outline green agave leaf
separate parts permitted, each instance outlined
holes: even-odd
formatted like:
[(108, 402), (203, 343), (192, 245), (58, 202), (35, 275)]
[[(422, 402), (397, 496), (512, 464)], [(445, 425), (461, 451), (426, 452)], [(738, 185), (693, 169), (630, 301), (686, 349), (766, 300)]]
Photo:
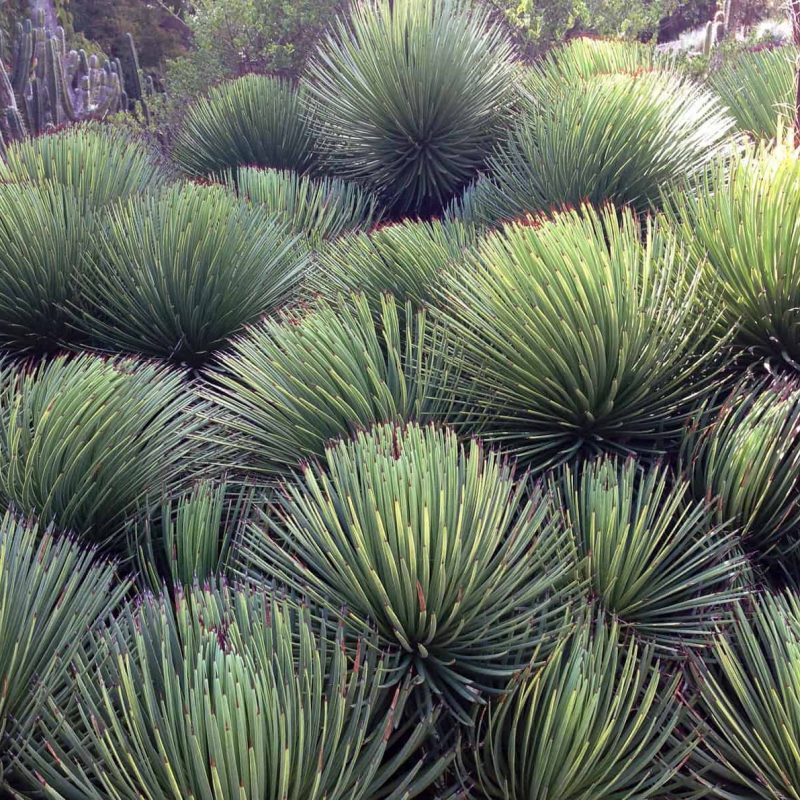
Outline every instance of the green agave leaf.
[(773, 367), (793, 371), (800, 370), (800, 230), (794, 222), (800, 212), (800, 157), (784, 147), (761, 146), (746, 149), (736, 157), (719, 163), (698, 185), (697, 191), (674, 198), (670, 206), (670, 216), (697, 265), (704, 270), (703, 290), (720, 310), (719, 333), (733, 331), (734, 343), (748, 360), (770, 359)]
[(729, 800), (745, 800), (800, 797), (800, 763), (796, 744), (800, 735), (800, 608), (796, 594), (764, 595), (737, 607), (734, 627), (718, 637), (711, 659), (705, 662), (696, 659), (694, 666), (695, 680), (699, 688), (698, 719), (702, 727), (702, 742), (691, 763), (695, 781), (707, 797)]
[(411, 303), (415, 309), (435, 302), (449, 268), (462, 260), (464, 251), (477, 243), (478, 234), (474, 227), (460, 222), (434, 220), (429, 222), (409, 220), (400, 223), (381, 226), (370, 231), (347, 235), (320, 250), (317, 257), (317, 265), (309, 280), (310, 290), (331, 298), (356, 292), (364, 294), (376, 313), (380, 313), (383, 296), (388, 293), (393, 295), (399, 303)]
[(361, 183), (380, 194), (383, 201), (398, 212), (422, 212), (437, 209), (473, 177), (499, 135), (514, 98), (515, 65), (509, 37), (487, 8), (471, 7), (458, 0), (369, 0), (355, 4), (347, 19), (338, 21), (309, 68), (309, 90), (318, 108), (320, 133), (337, 173)]
[(276, 319), (265, 320), (233, 343), (231, 350), (220, 357), (218, 371), (204, 393), (218, 408), (211, 416), (220, 422), (224, 442), (236, 442), (241, 452), (239, 466), (271, 474), (285, 472), (310, 456), (323, 455), (325, 443), (380, 421), (443, 420), (460, 415), (453, 392), (457, 365), (452, 357), (455, 348), (423, 309), (415, 313), (408, 303), (404, 309), (389, 296), (384, 297), (377, 321), (365, 297), (357, 295), (339, 308), (325, 303), (309, 311), (289, 312)]
[(83, 209), (97, 209), (120, 199), (131, 197), (164, 185), (169, 176), (153, 151), (120, 130), (98, 124), (69, 127), (56, 132), (16, 142), (9, 146), (6, 161), (0, 160), (0, 182), (56, 183), (70, 189)]
[(302, 90), (296, 90), (288, 80), (253, 74), (219, 84), (189, 108), (177, 132), (171, 153), (173, 160), (183, 172), (195, 176), (206, 176), (242, 166), (254, 166), (304, 170), (312, 164), (314, 138), (304, 106)]
[(225, 183), (235, 189), (239, 195), (264, 208), (269, 214), (274, 215), (295, 233), (304, 235), (316, 249), (326, 242), (353, 231), (368, 230), (381, 214), (376, 199), (357, 185), (334, 177), (313, 178), (286, 170), (262, 169), (247, 167), (225, 175)]
[(731, 525), (739, 531), (745, 547), (770, 560), (781, 559), (796, 551), (799, 545), (800, 507), (797, 495), (798, 470), (800, 466), (800, 386), (786, 379), (759, 383), (744, 381), (725, 397), (721, 407), (714, 398), (699, 409), (689, 424), (681, 450), (683, 464), (696, 498), (710, 500), (718, 521)]
[(669, 470), (658, 466), (647, 468), (628, 458), (623, 463), (610, 457), (585, 463), (579, 470), (566, 467), (551, 485), (562, 506), (565, 524), (572, 531), (582, 563), (581, 570), (601, 608), (621, 627), (652, 643), (661, 657), (682, 657), (687, 649), (703, 648), (729, 617), (730, 603), (743, 594), (744, 558), (739, 550), (737, 533), (714, 524), (711, 511), (706, 502), (692, 503), (687, 481), (673, 482)]
[(407, 670), (421, 683), (420, 700), (430, 706), (440, 698), (461, 721), (468, 724), (470, 708), (487, 692), (497, 692), (511, 675), (533, 661), (567, 625), (578, 593), (568, 534), (539, 490), (530, 491), (525, 480), (517, 480), (506, 459), (474, 442), (464, 450), (452, 432), (410, 424), (404, 427), (384, 425), (327, 448), (324, 465), (308, 465), (299, 478), (284, 485), (282, 496), (262, 518), (246, 529), (241, 548), (242, 568), (256, 580), (273, 579), (305, 593), (325, 607), (346, 606), (354, 618), (374, 620), (383, 642), (400, 649)]
[(82, 256), (95, 234), (92, 218), (81, 212), (70, 190), (48, 182), (35, 186), (25, 183), (0, 183), (0, 344), (8, 349), (38, 353), (55, 349), (63, 342), (79, 338), (77, 331), (71, 328), (66, 306), (77, 302), (83, 270)]
[(452, 338), (460, 344), (462, 383), (457, 393), (486, 422), (485, 437), (507, 445), (537, 472), (582, 452), (614, 451), (654, 456), (676, 441), (695, 401), (714, 390), (712, 363), (717, 348), (708, 345), (708, 334), (714, 324), (714, 311), (700, 302), (697, 272), (691, 268), (672, 237), (650, 219), (639, 220), (631, 211), (608, 208), (600, 212), (587, 207), (548, 219), (532, 219), (509, 226), (483, 240), (475, 255), (468, 256), (464, 269), (453, 272), (442, 301), (442, 315)]
[(118, 576), (114, 565), (94, 559), (95, 552), (81, 548), (74, 540), (32, 523), (25, 523), (7, 512), (0, 521), (0, 791), (11, 790), (16, 760), (24, 749), (40, 753), (43, 745), (33, 729), (48, 697), (68, 698), (71, 692), (70, 664), (77, 656), (90, 628), (108, 616), (128, 591), (130, 583)]
[(650, 646), (618, 643), (618, 631), (601, 626), (584, 625), (557, 649), (543, 668), (513, 683), (509, 696), (479, 712), (474, 738), (482, 744), (464, 753), (474, 758), (475, 764), (465, 764), (475, 776), (476, 792), (469, 796), (496, 800), (644, 800), (669, 795), (668, 788), (680, 765), (696, 744), (696, 737), (681, 730), (687, 716), (676, 697), (681, 675), (664, 676)]
[(735, 58), (724, 59), (719, 67), (709, 74), (709, 83), (735, 118), (740, 130), (761, 139), (775, 139), (781, 130), (787, 130), (792, 124), (795, 85), (795, 67), (798, 51), (795, 47), (780, 47), (771, 49), (737, 51)]
[(524, 76), (524, 86), (533, 102), (549, 103), (553, 94), (567, 87), (578, 85), (597, 76), (618, 73), (634, 74), (653, 69), (658, 63), (654, 46), (634, 41), (600, 39), (589, 36), (578, 36), (544, 54)]
[(307, 256), (294, 236), (260, 209), (241, 202), (223, 188), (181, 184), (150, 196), (136, 197), (112, 211), (94, 246), (89, 249), (82, 287), (81, 307), (76, 322), (99, 347), (156, 356), (198, 367), (233, 334), (288, 301), (307, 267)]
[(228, 574), (232, 545), (251, 513), (253, 504), (260, 493), (255, 486), (226, 478), (220, 480), (204, 479), (183, 493), (146, 499), (128, 523), (128, 551), (135, 554), (135, 561), (141, 581), (156, 594), (166, 585), (173, 591), (183, 585), (190, 585)]
[(74, 697), (65, 704), (52, 699), (42, 721), (47, 751), (32, 761), (46, 797), (68, 800), (114, 800), (207, 798), (213, 800), (400, 800), (416, 796), (447, 765), (447, 757), (431, 770), (421, 749), (436, 715), (423, 719), (409, 731), (404, 755), (392, 765), (409, 777), (403, 790), (386, 789), (390, 776), (382, 766), (409, 689), (390, 686), (391, 659), (377, 650), (369, 633), (358, 639), (346, 638), (343, 625), (334, 619), (315, 619), (308, 607), (269, 595), (231, 589), (224, 585), (180, 592), (174, 600), (149, 597), (128, 606), (108, 630), (95, 636), (95, 653), (77, 654)]
[(144, 496), (163, 487), (175, 489), (208, 466), (215, 451), (191, 438), (208, 426), (199, 415), (202, 409), (191, 385), (184, 384), (184, 375), (156, 365), (130, 360), (107, 360), (84, 354), (75, 358), (59, 357), (29, 369), (0, 365), (0, 501), (98, 542), (119, 548), (124, 519)]
[(664, 194), (671, 194), (703, 174), (715, 158), (732, 150), (735, 123), (711, 93), (681, 76), (657, 69), (629, 74), (601, 74), (554, 88), (546, 97), (538, 97), (489, 159), (487, 176), (479, 180), (462, 199), (460, 214), (469, 219), (490, 223), (587, 202), (598, 206), (607, 201), (645, 211), (660, 205)]

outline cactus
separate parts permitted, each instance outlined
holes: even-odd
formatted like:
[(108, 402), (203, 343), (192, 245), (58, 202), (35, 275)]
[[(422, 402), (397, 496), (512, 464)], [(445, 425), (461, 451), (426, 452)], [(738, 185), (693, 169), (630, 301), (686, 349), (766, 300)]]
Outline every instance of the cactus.
[(119, 59), (109, 60), (102, 64), (96, 55), (89, 56), (83, 51), (67, 50), (64, 30), (60, 26), (51, 31), (46, 28), (44, 14), (40, 12), (34, 17), (16, 25), (14, 40), (11, 50), (12, 61), (8, 68), (0, 60), (0, 149), (13, 140), (29, 135), (36, 135), (64, 123), (105, 117), (116, 112), (130, 110), (129, 97), (138, 101), (147, 116), (138, 59), (132, 37), (126, 37), (129, 71), (125, 72)]

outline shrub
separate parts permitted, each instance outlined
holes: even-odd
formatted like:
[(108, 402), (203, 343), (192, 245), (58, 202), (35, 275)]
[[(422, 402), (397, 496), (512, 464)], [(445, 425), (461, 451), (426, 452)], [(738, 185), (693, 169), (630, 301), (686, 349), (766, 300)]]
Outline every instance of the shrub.
[(292, 235), (257, 209), (244, 204), (221, 187), (206, 187), (184, 184), (164, 190), (161, 194), (135, 198), (113, 210), (96, 245), (90, 250), (84, 286), (80, 324), (96, 343), (105, 348), (163, 357), (195, 366), (200, 364), (233, 333), (284, 303), (303, 274), (306, 258)]
[(592, 593), (608, 616), (655, 646), (662, 656), (682, 656), (686, 649), (706, 646), (728, 612), (727, 607), (740, 593), (737, 585), (742, 572), (742, 557), (736, 553), (738, 542), (736, 533), (714, 525), (706, 502), (691, 503), (686, 481), (671, 484), (671, 475), (662, 466), (644, 469), (631, 458), (622, 463), (606, 458), (586, 463), (578, 472), (566, 467), (556, 489), (562, 505), (565, 523), (575, 537), (577, 550), (584, 562), (582, 566)]
[(739, 531), (747, 547), (763, 557), (783, 557), (798, 547), (798, 526), (800, 522), (800, 504), (797, 497), (797, 478), (800, 465), (800, 386), (787, 380), (765, 384), (741, 383), (727, 396), (721, 407), (712, 399), (697, 412), (688, 428), (682, 449), (683, 461), (696, 497), (711, 499), (718, 520), (732, 525)]
[(221, 84), (211, 89), (205, 97), (198, 100), (189, 108), (176, 134), (171, 155), (181, 170), (190, 175), (203, 176), (246, 165), (301, 170), (311, 166), (313, 137), (303, 105), (302, 94), (287, 81), (262, 75), (248, 75)]
[(290, 312), (278, 319), (265, 321), (237, 340), (219, 360), (219, 371), (207, 395), (226, 413), (219, 414), (225, 440), (238, 440), (244, 466), (269, 473), (282, 472), (315, 455), (323, 455), (325, 442), (381, 421), (433, 420), (449, 418), (454, 402), (449, 392), (450, 373), (455, 372), (443, 333), (422, 310), (416, 313), (409, 307), (402, 311), (393, 298), (386, 296), (377, 320), (364, 297), (357, 297), (340, 309), (325, 303), (310, 311)]
[(697, 193), (676, 198), (671, 210), (692, 256), (699, 265), (707, 262), (705, 290), (720, 310), (719, 331), (723, 336), (733, 331), (733, 343), (751, 359), (769, 359), (775, 367), (796, 371), (800, 360), (800, 228), (787, 222), (800, 214), (800, 160), (795, 154), (781, 150), (751, 149), (728, 164), (720, 164), (701, 185)]
[(496, 138), (511, 107), (514, 71), (511, 46), (501, 26), (493, 21), (487, 8), (469, 7), (459, 0), (381, 0), (356, 4), (348, 21), (339, 21), (335, 34), (328, 37), (310, 68), (311, 92), (319, 104), (321, 129), (330, 147), (334, 165), (343, 175), (378, 191), (386, 204), (399, 212), (423, 212), (437, 209), (473, 177)]
[(669, 795), (666, 789), (681, 763), (692, 751), (693, 738), (677, 735), (686, 715), (676, 697), (681, 676), (663, 678), (651, 647), (617, 643), (616, 630), (583, 625), (571, 640), (562, 643), (543, 669), (522, 677), (504, 700), (480, 712), (475, 738), (484, 745), (475, 751), (474, 775), (481, 797), (490, 800), (586, 800), (623, 797), (638, 800)]
[[(389, 737), (403, 707), (405, 691), (388, 689), (392, 664), (369, 640), (346, 640), (341, 626), (314, 618), (309, 610), (266, 595), (232, 592), (224, 586), (180, 593), (175, 601), (150, 597), (127, 607), (108, 632), (94, 636), (95, 655), (78, 653), (75, 674), (75, 708), (53, 701), (43, 721), (49, 752), (31, 763), (49, 794), (103, 800), (109, 797), (158, 797), (173, 800), (190, 797), (327, 800), (398, 800), (418, 794), (426, 778), (420, 744), (430, 726), (430, 718), (407, 731), (408, 740), (398, 758), (382, 765)], [(394, 771), (405, 767), (407, 783), (402, 790), (393, 791)]]
[(488, 174), (466, 193), (464, 214), (486, 222), (515, 218), (524, 214), (588, 202), (596, 205), (608, 201), (642, 210), (660, 205), (663, 194), (671, 194), (704, 173), (715, 158), (728, 150), (734, 123), (714, 96), (686, 79), (659, 70), (634, 74), (601, 75), (567, 85), (532, 104), (509, 135), (489, 159)]
[(580, 85), (600, 75), (619, 73), (633, 74), (651, 70), (656, 66), (656, 51), (652, 46), (633, 41), (612, 40), (584, 36), (575, 38), (545, 54), (526, 75), (525, 84), (534, 101), (546, 102), (551, 94), (567, 87)]
[(70, 695), (69, 675), (72, 659), (76, 657), (90, 627), (107, 616), (127, 592), (130, 583), (119, 578), (113, 565), (94, 560), (92, 552), (80, 548), (74, 541), (31, 523), (24, 523), (7, 512), (0, 522), (0, 687), (0, 791), (11, 788), (12, 764), (23, 748), (38, 749), (40, 745), (33, 735), (36, 721), (44, 706), (46, 694), (63, 699)]
[(775, 139), (779, 130), (789, 128), (792, 124), (795, 83), (795, 64), (797, 52), (794, 47), (748, 50), (736, 53), (734, 58), (726, 59), (717, 70), (710, 73), (709, 82), (734, 117), (741, 130), (763, 139)]
[(147, 147), (114, 128), (93, 124), (71, 127), (38, 137), (15, 142), (8, 148), (7, 163), (0, 162), (0, 181), (52, 182), (68, 187), (86, 209), (95, 209), (158, 187), (165, 183), (167, 175), (153, 153)]
[(70, 193), (58, 185), (0, 184), (0, 346), (14, 350), (40, 352), (54, 349), (62, 342), (74, 339), (78, 333), (70, 328), (66, 305), (76, 302), (82, 267), (82, 253), (91, 241), (93, 232), (91, 224), (78, 208)]
[(715, 320), (698, 303), (697, 281), (671, 237), (649, 220), (639, 220), (630, 210), (597, 212), (585, 207), (559, 216), (511, 225), (485, 239), (464, 269), (454, 274), (444, 296), (443, 311), (452, 337), (463, 347), (459, 397), (488, 422), (487, 438), (507, 444), (536, 470), (572, 458), (576, 453), (606, 451), (658, 454), (678, 438), (693, 401), (711, 389), (704, 372), (715, 351), (704, 351), (704, 339)]
[(243, 542), (243, 558), (248, 570), (285, 583), (327, 607), (346, 606), (357, 618), (374, 620), (384, 641), (399, 648), (406, 668), (421, 682), (429, 705), (439, 698), (465, 722), (471, 705), (531, 661), (539, 647), (565, 624), (574, 593), (568, 573), (566, 537), (539, 491), (529, 495), (525, 480), (517, 481), (505, 459), (473, 442), (468, 450), (461, 449), (453, 432), (410, 426), (381, 425), (351, 441), (333, 444), (326, 450), (325, 466), (305, 466), (302, 477), (284, 486), (284, 501), (261, 519), (264, 530), (250, 526)]
[(459, 222), (423, 221), (408, 220), (400, 223), (379, 227), (367, 233), (362, 232), (344, 237), (319, 252), (317, 268), (311, 276), (311, 288), (329, 297), (356, 292), (364, 293), (373, 308), (380, 309), (383, 294), (392, 293), (401, 303), (409, 302), (416, 308), (433, 303), (445, 279), (447, 268), (461, 261), (465, 249), (478, 239), (473, 227)]
[(74, 358), (59, 357), (29, 369), (4, 366), (0, 372), (0, 496), (2, 502), (100, 542), (115, 544), (125, 515), (147, 494), (163, 487), (174, 487), (209, 459), (209, 451), (188, 440), (205, 426), (194, 414), (196, 399), (180, 373), (142, 362), (106, 360), (85, 355)]
[(146, 499), (131, 519), (128, 531), (128, 551), (134, 554), (138, 573), (143, 583), (157, 593), (166, 585), (173, 593), (180, 587), (208, 581), (215, 577), (228, 575), (232, 545), (250, 515), (255, 496), (255, 488), (226, 478), (220, 480), (206, 479), (198, 481), (192, 488), (181, 493)]
[(800, 665), (800, 607), (796, 596), (787, 594), (783, 596), (763, 596), (737, 608), (735, 625), (728, 635), (718, 637), (712, 656), (707, 663), (696, 661), (695, 676), (699, 691), (698, 713), (703, 725), (702, 744), (695, 753), (693, 775), (706, 796), (721, 798), (739, 797), (760, 798), (790, 797), (796, 790), (800, 776), (794, 743), (800, 735), (797, 712)]
[(312, 178), (288, 171), (243, 168), (227, 178), (228, 185), (234, 186), (240, 196), (260, 205), (269, 213), (276, 216), (296, 233), (306, 236), (314, 247), (352, 231), (366, 230), (381, 216), (375, 198), (356, 185), (336, 178)]

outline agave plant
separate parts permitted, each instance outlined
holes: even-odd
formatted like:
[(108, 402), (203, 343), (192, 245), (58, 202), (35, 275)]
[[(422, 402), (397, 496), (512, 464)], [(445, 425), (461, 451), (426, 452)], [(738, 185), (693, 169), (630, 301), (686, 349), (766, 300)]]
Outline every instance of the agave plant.
[(55, 349), (62, 341), (75, 339), (77, 334), (70, 326), (66, 305), (77, 301), (78, 285), (82, 271), (82, 253), (93, 239), (93, 230), (90, 220), (80, 211), (68, 190), (52, 185), (33, 186), (14, 183), (4, 184), (0, 181), (0, 344), (8, 349), (39, 352)]
[(144, 145), (114, 128), (91, 124), (71, 127), (35, 138), (16, 141), (8, 149), (6, 162), (0, 161), (0, 181), (52, 182), (68, 187), (86, 209), (95, 209), (121, 199), (137, 195), (164, 184), (169, 176), (152, 151)]
[(795, 66), (798, 50), (792, 47), (780, 47), (737, 52), (735, 58), (725, 59), (720, 66), (709, 74), (709, 83), (735, 118), (740, 129), (762, 139), (775, 139), (781, 129), (785, 130), (791, 126), (793, 111), (795, 80)]
[(728, 606), (739, 595), (743, 566), (736, 533), (714, 524), (706, 502), (690, 503), (688, 482), (682, 480), (672, 485), (669, 471), (662, 467), (643, 468), (630, 458), (621, 463), (610, 457), (586, 463), (578, 473), (567, 466), (554, 488), (561, 501), (565, 523), (573, 533), (585, 576), (603, 611), (626, 629), (653, 643), (662, 656), (676, 657), (689, 648), (705, 647), (728, 614)]
[(691, 254), (698, 264), (707, 264), (705, 290), (720, 309), (719, 331), (733, 331), (735, 345), (756, 359), (770, 359), (776, 367), (800, 371), (800, 228), (787, 222), (800, 214), (800, 155), (790, 151), (763, 147), (748, 149), (739, 156), (719, 165), (699, 186), (699, 191), (674, 198), (669, 211), (679, 225)]
[(12, 764), (24, 748), (36, 750), (41, 746), (33, 737), (35, 723), (48, 695), (62, 699), (70, 695), (70, 664), (84, 641), (88, 629), (106, 617), (127, 592), (130, 583), (119, 578), (112, 564), (94, 559), (94, 553), (79, 547), (73, 540), (31, 523), (25, 523), (6, 512), (0, 524), (0, 793), (11, 788)]
[(290, 311), (281, 318), (266, 320), (233, 343), (231, 349), (222, 356), (207, 395), (226, 413), (214, 414), (220, 421), (224, 439), (239, 442), (244, 466), (269, 473), (286, 471), (303, 459), (324, 453), (325, 442), (380, 421), (432, 420), (447, 419), (455, 411), (453, 350), (439, 325), (433, 324), (425, 311), (414, 312), (408, 305), (403, 312), (391, 296), (384, 297), (377, 321), (365, 297), (356, 296), (341, 308), (324, 304), (310, 311)]
[(653, 70), (634, 74), (597, 75), (587, 80), (570, 83), (532, 105), (489, 159), (488, 176), (478, 181), (461, 201), (466, 207), (463, 214), (484, 222), (513, 219), (524, 214), (588, 202), (598, 204), (608, 201), (642, 210), (660, 205), (662, 195), (672, 193), (702, 175), (712, 161), (729, 150), (735, 123), (712, 94), (688, 80), (671, 73)]
[(312, 164), (314, 139), (303, 101), (303, 91), (295, 89), (288, 80), (252, 74), (216, 86), (189, 108), (176, 134), (171, 156), (181, 170), (190, 175), (203, 176), (248, 165), (253, 166), (304, 170)]
[(797, 493), (800, 464), (800, 385), (786, 380), (777, 380), (767, 384), (742, 383), (731, 392), (719, 409), (714, 399), (705, 403), (697, 412), (687, 430), (682, 449), (682, 459), (696, 497), (711, 500), (718, 520), (729, 523), (739, 531), (747, 548), (762, 556), (778, 558), (796, 550), (799, 544), (800, 508)]
[(459, 0), (381, 0), (358, 3), (347, 20), (342, 20), (321, 47), (310, 69), (311, 93), (318, 102), (321, 131), (331, 150), (333, 162), (340, 173), (380, 193), (385, 203), (397, 211), (423, 212), (438, 208), (474, 176), (499, 133), (512, 104), (515, 67), (510, 42), (502, 26), (494, 20), (488, 9), (469, 5)]
[[(429, 717), (411, 729), (398, 757), (383, 763), (392, 731), (402, 713), (407, 690), (387, 688), (392, 672), (391, 659), (377, 651), (370, 637), (357, 642), (346, 639), (343, 626), (316, 619), (308, 609), (268, 595), (235, 592), (226, 587), (190, 590), (177, 596), (174, 607), (168, 599), (148, 597), (126, 609), (106, 632), (95, 636), (95, 654), (77, 654), (73, 704), (51, 702), (43, 720), (47, 753), (30, 761), (47, 796), (67, 800), (131, 800), (147, 797), (175, 800), (205, 797), (220, 800), (400, 800), (413, 797), (442, 769), (442, 764), (427, 765), (419, 749), (434, 717)], [(392, 784), (403, 769), (398, 786)]]
[(206, 466), (211, 451), (190, 438), (207, 427), (199, 417), (201, 406), (181, 374), (156, 365), (130, 360), (107, 360), (85, 355), (74, 358), (59, 357), (31, 368), (3, 366), (0, 370), (0, 501), (102, 543), (119, 536), (123, 519), (144, 496), (162, 488), (176, 488), (194, 471)]
[(619, 73), (635, 74), (653, 69), (657, 65), (655, 48), (650, 45), (632, 41), (600, 39), (588, 36), (579, 36), (546, 53), (525, 76), (525, 87), (534, 100), (540, 99), (545, 103), (550, 94), (567, 86), (580, 84), (599, 75)]
[(140, 578), (157, 594), (165, 584), (174, 592), (181, 586), (202, 583), (229, 572), (229, 560), (234, 540), (250, 515), (256, 492), (255, 487), (225, 479), (203, 479), (190, 489), (175, 496), (163, 496), (157, 499), (148, 498), (130, 521), (128, 531), (129, 549), (134, 555)]
[(162, 193), (135, 198), (113, 210), (95, 246), (89, 249), (79, 323), (96, 344), (107, 349), (164, 357), (193, 366), (201, 364), (236, 331), (286, 302), (303, 273), (308, 258), (294, 237), (260, 210), (238, 200), (223, 188), (184, 184), (166, 189)]
[(553, 217), (514, 224), (485, 239), (464, 269), (454, 272), (444, 297), (443, 310), (451, 337), (462, 345), (460, 397), (488, 421), (487, 438), (507, 443), (537, 471), (582, 452), (613, 451), (650, 455), (661, 452), (678, 438), (693, 401), (713, 387), (705, 372), (715, 349), (706, 350), (704, 342), (715, 320), (698, 302), (697, 281), (672, 238), (649, 219), (641, 221), (629, 210), (598, 212), (586, 207)]
[(284, 498), (246, 530), (240, 553), (244, 566), (250, 575), (266, 576), (304, 592), (326, 607), (346, 606), (355, 618), (373, 620), (385, 642), (399, 647), (406, 667), (421, 684), (426, 704), (439, 697), (459, 719), (468, 723), (470, 706), (532, 660), (564, 626), (575, 595), (575, 577), (570, 575), (568, 539), (540, 490), (529, 493), (525, 480), (517, 480), (506, 459), (475, 442), (465, 451), (452, 432), (410, 424), (406, 426), (382, 425), (356, 435), (355, 440), (329, 445), (323, 465), (306, 465), (301, 476), (284, 486)]
[(403, 222), (379, 227), (367, 233), (358, 233), (344, 237), (319, 251), (316, 267), (309, 281), (312, 290), (330, 298), (355, 292), (363, 293), (373, 308), (380, 309), (382, 296), (389, 292), (403, 303), (410, 302), (416, 309), (434, 303), (448, 268), (461, 260), (464, 250), (478, 240), (474, 227), (460, 222), (435, 220), (431, 222), (408, 220)]
[(713, 653), (706, 663), (697, 660), (694, 666), (696, 683), (699, 688), (698, 717), (703, 728), (702, 743), (692, 758), (695, 779), (705, 797), (733, 800), (772, 800), (776, 798), (797, 798), (800, 784), (800, 762), (796, 747), (800, 732), (800, 605), (798, 596), (789, 593), (778, 596), (763, 595), (737, 607), (734, 625), (727, 634), (718, 636)]
[(676, 697), (681, 676), (664, 677), (651, 646), (618, 643), (618, 630), (583, 624), (572, 638), (561, 644), (544, 667), (516, 681), (507, 698), (480, 711), (474, 736), (481, 745), (468, 751), (475, 763), (469, 765), (478, 791), (471, 796), (495, 800), (596, 800), (601, 797), (643, 800), (670, 795), (666, 790), (682, 761), (691, 753), (696, 738), (679, 730), (687, 715)]
[(226, 176), (226, 183), (235, 188), (239, 195), (263, 207), (268, 213), (276, 216), (294, 232), (305, 236), (314, 247), (352, 231), (367, 230), (381, 216), (376, 199), (357, 185), (337, 178), (313, 178), (286, 170), (242, 168)]

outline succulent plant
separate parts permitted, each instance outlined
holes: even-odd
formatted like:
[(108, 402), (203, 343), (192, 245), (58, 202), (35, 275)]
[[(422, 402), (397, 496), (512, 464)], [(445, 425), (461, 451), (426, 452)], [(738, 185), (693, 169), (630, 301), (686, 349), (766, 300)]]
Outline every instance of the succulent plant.
[(204, 176), (246, 166), (304, 170), (312, 165), (314, 136), (303, 102), (304, 91), (296, 89), (284, 79), (252, 74), (218, 84), (188, 109), (176, 134), (171, 153), (173, 159), (182, 171), (193, 176)]
[(94, 244), (88, 248), (80, 307), (75, 322), (98, 347), (159, 357), (198, 367), (233, 334), (289, 301), (306, 268), (307, 256), (294, 236), (258, 208), (247, 205), (222, 188), (179, 183), (156, 194), (135, 197), (111, 210)]
[(487, 10), (458, 0), (381, 0), (356, 4), (347, 20), (339, 20), (309, 68), (309, 87), (318, 115), (322, 141), (327, 144), (335, 170), (377, 192), (386, 205), (399, 212), (435, 212), (473, 178), (497, 138), (514, 99), (514, 74), (513, 50), (506, 32)]
[[(103, 800), (149, 796), (176, 800), (201, 796), (232, 800), (244, 797), (275, 800), (398, 800), (416, 796), (442, 767), (428, 764), (420, 747), (434, 717), (412, 726), (398, 755), (384, 762), (409, 689), (389, 686), (392, 659), (376, 650), (368, 634), (350, 640), (335, 619), (318, 618), (305, 606), (266, 594), (236, 591), (225, 586), (187, 589), (174, 599), (148, 596), (124, 609), (107, 630), (95, 634), (92, 652), (77, 653), (73, 701), (51, 700), (42, 720), (46, 753), (29, 761), (47, 795)], [(405, 768), (399, 786), (392, 786), (399, 768)]]
[(694, 403), (714, 390), (712, 362), (716, 349), (705, 345), (714, 323), (713, 311), (699, 301), (698, 277), (671, 235), (651, 219), (640, 220), (629, 210), (605, 209), (599, 212), (587, 207), (552, 217), (523, 220), (485, 238), (462, 270), (453, 270), (440, 305), (450, 337), (460, 345), (458, 398), (484, 421), (486, 439), (503, 443), (538, 471), (581, 454), (602, 452), (637, 453), (648, 458), (676, 445)]
[(576, 596), (577, 579), (569, 572), (570, 552), (568, 537), (541, 490), (531, 492), (504, 458), (475, 442), (463, 449), (452, 432), (410, 424), (405, 426), (381, 425), (327, 448), (323, 464), (305, 466), (300, 477), (283, 485), (283, 497), (246, 530), (242, 545), (243, 569), (260, 580), (271, 579), (305, 593), (325, 607), (346, 607), (356, 619), (374, 621), (384, 643), (398, 647), (406, 669), (422, 686), (422, 703), (431, 708), (441, 699), (460, 720), (468, 721), (471, 708), (483, 695), (501, 690), (503, 681), (541, 656), (568, 623)]

